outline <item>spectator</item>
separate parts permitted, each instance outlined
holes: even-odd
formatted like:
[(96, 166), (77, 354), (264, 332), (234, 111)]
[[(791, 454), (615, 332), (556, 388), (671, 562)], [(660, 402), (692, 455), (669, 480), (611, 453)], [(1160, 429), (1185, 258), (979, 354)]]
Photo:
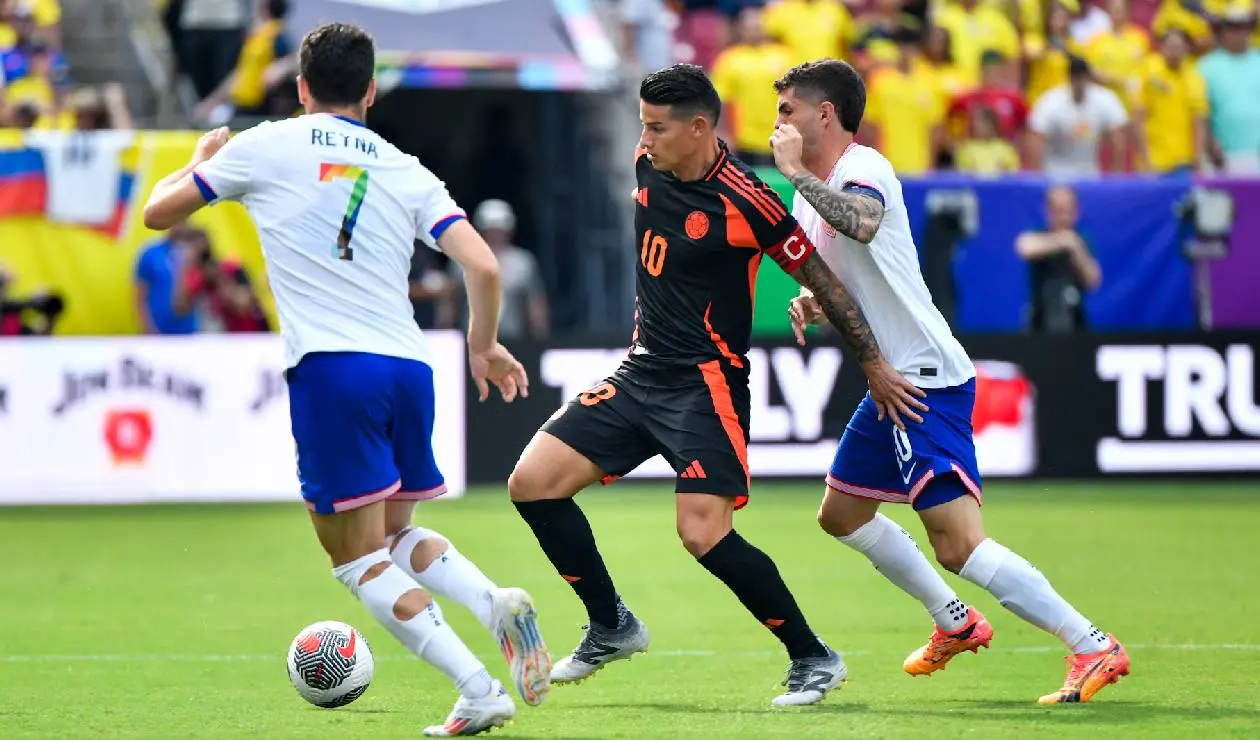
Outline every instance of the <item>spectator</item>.
[(914, 74), (931, 77), (937, 90), (941, 111), (947, 110), (953, 99), (971, 87), (967, 80), (967, 75), (956, 63), (953, 56), (948, 32), (938, 26), (932, 26), (927, 29), (923, 46), (918, 50), (911, 62)]
[(998, 123), (999, 135), (1013, 142), (1018, 142), (1024, 135), (1028, 119), (1028, 107), (1023, 92), (1008, 78), (1010, 66), (1005, 59), (995, 52), (989, 51), (984, 54), (980, 87), (964, 93), (953, 100), (948, 111), (951, 134), (960, 140), (969, 136), (967, 129), (973, 118), (973, 111), (978, 108), (987, 108), (995, 112)]
[(180, 316), (195, 315), (199, 331), (236, 333), (245, 332), (264, 332), (269, 330), (268, 323), (243, 267), (234, 261), (219, 261), (213, 254), (208, 235), (200, 229), (185, 229), (177, 236), (185, 255), (182, 261), (182, 270), (174, 290), (173, 307), (175, 314)]
[(1158, 38), (1162, 38), (1170, 29), (1180, 29), (1190, 38), (1198, 51), (1207, 51), (1212, 47), (1214, 41), (1210, 23), (1201, 10), (1202, 7), (1198, 0), (1162, 0), (1151, 25), (1151, 31)]
[(10, 45), (0, 45), (0, 66), (7, 81), (11, 83), (27, 75), (30, 71), (31, 55), (38, 53), (47, 53), (49, 57), (46, 77), (51, 84), (64, 86), (68, 81), (68, 65), (64, 56), (55, 46), (53, 39), (47, 31), (40, 28), (34, 7), (27, 2), (15, 6), (12, 17), (12, 27), (13, 39)]
[(921, 28), (918, 20), (902, 12), (902, 0), (874, 0), (869, 12), (859, 18), (856, 28), (853, 58), (854, 66), (864, 74), (869, 70), (865, 58), (865, 49), (874, 41), (878, 39), (888, 40), (896, 39), (904, 28)]
[(767, 32), (787, 46), (791, 53), (791, 65), (824, 58), (845, 58), (856, 35), (856, 25), (847, 7), (838, 0), (778, 0), (767, 5), (764, 22)]
[(1110, 29), (1095, 36), (1085, 49), (1085, 57), (1099, 82), (1114, 91), (1126, 106), (1131, 106), (1141, 82), (1141, 68), (1150, 51), (1150, 41), (1146, 31), (1131, 21), (1129, 0), (1108, 0), (1107, 6), (1111, 21)]
[(1135, 128), (1138, 134), (1139, 169), (1165, 174), (1188, 174), (1199, 167), (1202, 155), (1206, 152), (1207, 124), (1207, 99), (1204, 81), (1192, 60), (1187, 58), (1190, 51), (1190, 40), (1183, 31), (1175, 28), (1166, 32), (1160, 42), (1160, 51), (1146, 60), (1135, 100)]
[(245, 29), (248, 17), (243, 0), (182, 0), (179, 10), (180, 42), (176, 50), (180, 66), (191, 80), (199, 99), (205, 99), (231, 74), (243, 46)]
[(1075, 192), (1069, 186), (1059, 185), (1049, 189), (1046, 196), (1047, 224), (1043, 230), (1023, 232), (1016, 240), (1016, 252), (1028, 263), (1030, 295), (1027, 328), (1034, 333), (1068, 333), (1088, 328), (1082, 294), (1097, 289), (1102, 279), (1101, 269), (1092, 255), (1086, 240), (1077, 228), (1078, 206)]
[(775, 82), (792, 64), (790, 50), (767, 37), (762, 22), (762, 10), (755, 8), (746, 8), (738, 15), (737, 42), (723, 51), (717, 58), (711, 75), (713, 83), (723, 102), (724, 111), (720, 118), (719, 129), (724, 138), (737, 149), (741, 159), (752, 166), (773, 166), (774, 162), (769, 143), (769, 135), (773, 131), (777, 113)]
[(1071, 24), (1070, 32), (1075, 42), (1082, 47), (1087, 47), (1098, 35), (1113, 31), (1111, 15), (1103, 7), (1103, 3), (1098, 0), (1085, 0), (1084, 7), (1078, 7), (1075, 11), (1075, 17)]
[(296, 52), (287, 31), (285, 20), (289, 9), (288, 0), (262, 0), (257, 3), (255, 22), (242, 47), (234, 69), (197, 107), (196, 116), (199, 120), (229, 119), (232, 115), (216, 116), (216, 110), (227, 104), (231, 105), (233, 114), (246, 115), (263, 115), (272, 112), (268, 104), (269, 94), (276, 85), (282, 83), (293, 66), (291, 55)]
[(1080, 56), (1081, 48), (1069, 33), (1071, 17), (1068, 7), (1058, 0), (1053, 0), (1048, 7), (1044, 33), (1026, 33), (1024, 37), (1024, 49), (1027, 62), (1027, 100), (1033, 104), (1048, 90), (1068, 83), (1069, 56)]
[(1209, 115), (1212, 138), (1212, 158), (1218, 167), (1231, 174), (1260, 174), (1260, 52), (1248, 37), (1258, 22), (1254, 12), (1235, 10), (1225, 14), (1220, 30), (1221, 46), (1200, 60), (1199, 69), (1205, 80), (1209, 104)]
[(1028, 160), (1031, 168), (1062, 176), (1090, 176), (1099, 173), (1099, 148), (1103, 139), (1107, 139), (1112, 171), (1123, 171), (1126, 155), (1125, 134), (1129, 118), (1122, 103), (1114, 92), (1092, 81), (1088, 66), (1083, 60), (1074, 57), (1070, 63), (1068, 85), (1057, 87), (1044, 94), (1031, 112)]
[(416, 323), (423, 329), (437, 328), (438, 314), (442, 310), (443, 302), (449, 299), (455, 288), (450, 276), (440, 268), (435, 252), (417, 240), (414, 246), (411, 268), (408, 278), (409, 284), (409, 294), (413, 307), (413, 315)]
[(681, 60), (710, 68), (718, 53), (727, 45), (729, 33), (722, 0), (681, 0), (681, 10), (677, 32)]
[(619, 7), (621, 18), (625, 62), (636, 69), (635, 75), (645, 74), (670, 66), (674, 60), (674, 30), (678, 24), (678, 19), (665, 0), (620, 0)]
[(959, 171), (986, 176), (994, 176), (1018, 171), (1020, 167), (1020, 158), (1017, 149), (1008, 141), (1000, 136), (997, 115), (991, 108), (978, 107), (973, 110), (971, 129), (973, 136), (960, 144), (955, 153), (956, 166)]
[[(499, 336), (507, 340), (531, 338), (546, 339), (550, 329), (548, 304), (537, 261), (529, 251), (511, 244), (516, 218), (511, 206), (504, 201), (492, 199), (479, 204), (473, 215), (473, 224), (492, 249), (499, 263), (502, 287)], [(443, 303), (438, 325), (447, 328), (455, 325), (455, 317), (461, 315), (464, 301), (463, 276), (457, 264), (452, 261), (450, 269), (454, 288)]]
[(943, 27), (949, 34), (951, 48), (955, 59), (967, 76), (969, 85), (974, 86), (980, 82), (982, 60), (986, 52), (993, 52), (1003, 59), (1013, 61), (1019, 59), (1020, 49), (1018, 33), (1009, 19), (993, 4), (979, 0), (963, 0), (943, 7), (935, 14), (934, 24)]
[(942, 144), (941, 117), (942, 112), (935, 81), (931, 76), (915, 73), (910, 64), (910, 48), (903, 51), (891, 41), (877, 38), (869, 43), (866, 50), (871, 67), (868, 77), (867, 101), (863, 125), (869, 127), (866, 134), (879, 142), (878, 147), (898, 173), (911, 176), (925, 173), (934, 167), (937, 151)]
[(181, 223), (169, 231), (166, 235), (147, 246), (142, 252), (137, 263), (135, 278), (137, 309), (143, 332), (147, 334), (179, 335), (196, 333), (197, 329), (197, 316), (191, 312), (179, 313), (175, 312), (175, 295), (178, 276), (183, 275), (183, 261), (188, 258), (182, 235), (189, 229), (187, 223)]

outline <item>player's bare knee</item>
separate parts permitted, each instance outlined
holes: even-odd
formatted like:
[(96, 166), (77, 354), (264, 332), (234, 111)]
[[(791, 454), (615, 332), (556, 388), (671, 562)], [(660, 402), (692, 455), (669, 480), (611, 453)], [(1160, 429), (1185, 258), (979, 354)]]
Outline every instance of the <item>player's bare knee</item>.
[(403, 593), (393, 605), (393, 616), (400, 621), (408, 621), (427, 608), (432, 601), (431, 596), (424, 590), (420, 588), (414, 588)]
[(383, 561), (370, 566), (359, 579), (357, 585), (360, 587), (379, 576), (391, 565), (391, 561)]
[(817, 521), (822, 530), (832, 537), (843, 537), (851, 535), (874, 518), (877, 508), (868, 506), (863, 502), (845, 494), (839, 494), (829, 489), (817, 513)]
[(449, 542), (440, 537), (431, 537), (418, 542), (412, 552), (410, 560), (412, 568), (417, 574), (423, 572), (443, 554), (449, 549)]
[(525, 465), (520, 464), (513, 470), (508, 479), (508, 488), (510, 499), (514, 501), (532, 501), (541, 499), (545, 490), (545, 483), (541, 480), (541, 476), (532, 471), (530, 466), (527, 462)]
[(677, 528), (679, 537), (685, 549), (695, 558), (699, 559), (709, 552), (730, 530), (730, 526), (725, 526), (718, 522), (699, 520), (690, 520), (686, 522), (680, 521)]

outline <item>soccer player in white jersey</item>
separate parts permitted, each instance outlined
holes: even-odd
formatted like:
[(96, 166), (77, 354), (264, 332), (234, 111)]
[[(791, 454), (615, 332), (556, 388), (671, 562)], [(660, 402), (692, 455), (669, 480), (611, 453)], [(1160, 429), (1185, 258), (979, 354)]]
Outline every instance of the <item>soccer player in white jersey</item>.
[(525, 702), (539, 704), (549, 688), (550, 657), (541, 639), (531, 598), (521, 589), (499, 588), (439, 534), (411, 524), (415, 502), (442, 495), (446, 488), (433, 456), (434, 390), (426, 340), (413, 319), (407, 277), (415, 241), (443, 251), (463, 268), (470, 306), (469, 363), (483, 401), (493, 383), (508, 403), (528, 389), (522, 365), (497, 340), (500, 283), (496, 259), (435, 175), (365, 126), (366, 111), (375, 98), (373, 39), (360, 28), (333, 23), (314, 30), (301, 43), (298, 85), (306, 116), (258, 125), (229, 140), (226, 128), (203, 136), (189, 165), (157, 183), (143, 215), (148, 228), (165, 229), (209, 203), (236, 199), (246, 206), (258, 229), (286, 349), (286, 372), (302, 493), (320, 542), (332, 560), (333, 573), (398, 641), (451, 679), (461, 695), (445, 723), (424, 729), (429, 736), (471, 735), (505, 723), (515, 715), (514, 702), (453, 631), (426, 590), (466, 605), (496, 636)]
[[(907, 532), (877, 511), (881, 502), (908, 503), (919, 513), (938, 561), (947, 569), (984, 588), (1019, 617), (1061, 638), (1073, 653), (1063, 687), (1038, 699), (1043, 704), (1085, 701), (1129, 671), (1129, 658), (1120, 643), (1094, 626), (1055, 591), (1043, 574), (1014, 552), (986, 536), (980, 516), (981, 491), (971, 424), (975, 387), (974, 365), (933, 303), (921, 275), (900, 184), (889, 162), (877, 151), (853, 141), (865, 108), (865, 90), (861, 77), (845, 62), (828, 59), (798, 65), (777, 81), (778, 119), (771, 140), (777, 166), (796, 188), (792, 214), (853, 297), (881, 352), (922, 394), (910, 404), (885, 404), (867, 394), (846, 427), (831, 467), (817, 520), (828, 534), (865, 555), (884, 576), (923, 604), (937, 625), (927, 644), (907, 657), (903, 668), (912, 675), (926, 675), (942, 668), (958, 653), (988, 645), (994, 632), (979, 610), (965, 605), (923, 555)], [(804, 344), (804, 327), (820, 318), (817, 304), (806, 291), (788, 307), (798, 341)]]

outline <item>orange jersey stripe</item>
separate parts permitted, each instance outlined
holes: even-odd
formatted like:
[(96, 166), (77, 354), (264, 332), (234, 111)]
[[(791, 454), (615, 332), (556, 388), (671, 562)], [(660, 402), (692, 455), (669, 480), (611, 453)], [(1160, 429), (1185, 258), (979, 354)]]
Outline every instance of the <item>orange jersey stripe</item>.
[(754, 199), (752, 195), (730, 176), (728, 171), (724, 170), (718, 174), (718, 178), (724, 183), (737, 192), (749, 202), (769, 223), (774, 224), (779, 221), (773, 217), (772, 213), (756, 200)]
[(748, 272), (750, 301), (750, 310), (755, 311), (756, 284), (759, 267), (763, 255), (760, 251), (749, 260)]
[(726, 217), (727, 231), (727, 242), (734, 247), (759, 248), (757, 240), (747, 219), (731, 200), (721, 193), (719, 196), (724, 205)]
[(704, 317), (704, 325), (709, 334), (711, 339), (723, 357), (730, 361), (733, 366), (739, 368), (744, 368), (742, 360), (730, 350), (729, 346), (725, 341), (714, 329), (710, 321), (710, 316), (712, 304), (711, 302), (706, 309)]
[(785, 208), (779, 201), (757, 186), (744, 172), (733, 166), (728, 165), (727, 169), (732, 175), (735, 181), (741, 183), (746, 191), (780, 219), (787, 215)]
[(739, 460), (747, 482), (749, 479), (748, 456), (746, 440), (736, 411), (734, 407), (730, 389), (718, 361), (714, 360), (698, 365), (711, 395), (715, 410)]

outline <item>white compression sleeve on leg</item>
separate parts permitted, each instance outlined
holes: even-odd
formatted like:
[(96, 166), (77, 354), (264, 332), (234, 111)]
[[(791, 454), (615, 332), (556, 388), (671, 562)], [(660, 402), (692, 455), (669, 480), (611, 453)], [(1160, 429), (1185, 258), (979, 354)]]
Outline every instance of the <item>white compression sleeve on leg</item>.
[(924, 555), (908, 532), (882, 513), (876, 513), (873, 519), (849, 535), (835, 538), (840, 542), (866, 555), (878, 571), (896, 586), (922, 603), (942, 631), (950, 634), (965, 627), (968, 620), (968, 609)]
[[(407, 649), (445, 674), (466, 697), (481, 698), (491, 692), (491, 680), (484, 666), (463, 643), (443, 617), (440, 608), (434, 601), (410, 619), (400, 620), (395, 614), (395, 606), (403, 595), (418, 588), (416, 583), (391, 562), (388, 551), (381, 549), (333, 569), (334, 576), (351, 590), (373, 616)], [(382, 563), (389, 564), (382, 572), (362, 583), (363, 577), (372, 567)]]
[[(475, 564), (459, 552), (450, 541), (434, 531), (419, 527), (412, 527), (401, 532), (394, 538), (391, 554), (394, 562), (415, 581), (432, 593), (452, 600), (468, 608), (487, 629), (491, 627), (492, 614), (491, 591), (497, 587)], [(412, 554), (418, 544), (426, 539), (441, 538), (447, 542), (446, 552), (436, 558), (421, 571), (416, 570), (412, 562)]]
[(991, 539), (986, 539), (976, 547), (960, 572), (961, 576), (989, 591), (1006, 608), (1026, 621), (1057, 636), (1075, 653), (1090, 653), (1104, 649), (1110, 644), (1104, 633), (1096, 628), (1057, 593), (1042, 573), (1019, 555)]

